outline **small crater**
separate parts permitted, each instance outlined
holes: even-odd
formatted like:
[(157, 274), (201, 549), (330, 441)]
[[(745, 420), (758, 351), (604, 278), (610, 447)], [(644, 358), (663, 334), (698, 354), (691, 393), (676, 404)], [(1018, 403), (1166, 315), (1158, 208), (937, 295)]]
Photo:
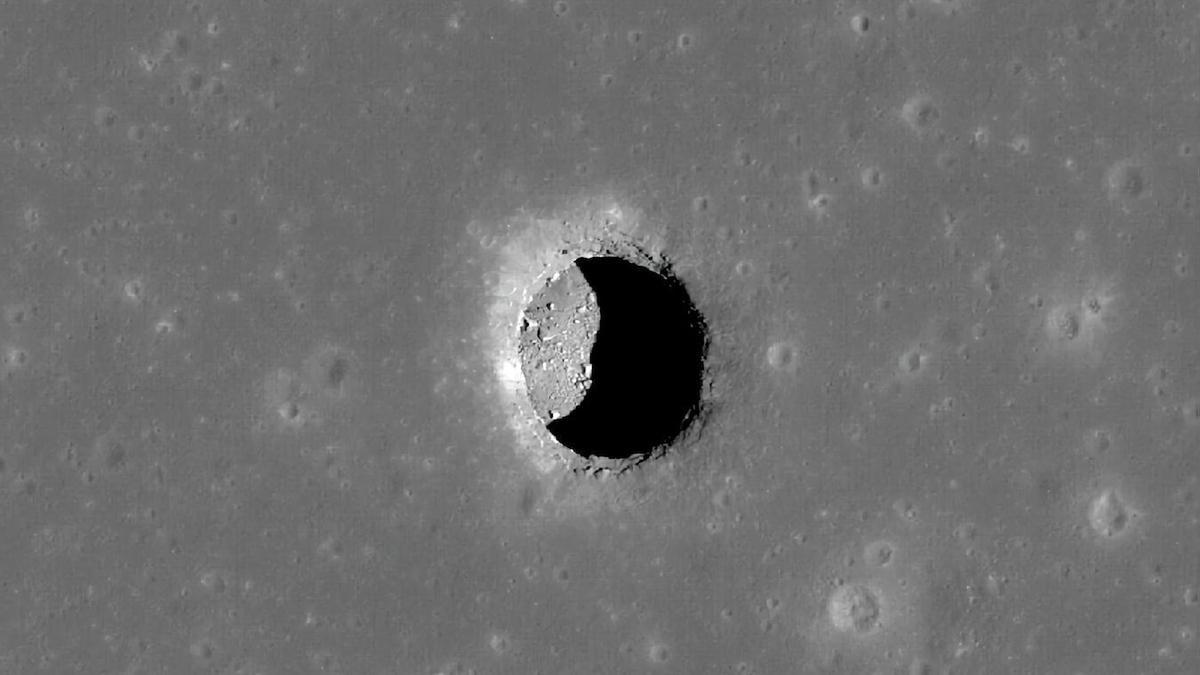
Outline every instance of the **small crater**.
[(941, 117), (940, 109), (929, 95), (923, 94), (917, 94), (906, 100), (901, 109), (901, 118), (912, 131), (923, 134), (927, 132), (937, 124)]
[(869, 166), (861, 170), (860, 175), (860, 181), (863, 188), (872, 191), (880, 189), (884, 183), (884, 175), (881, 169), (876, 166)]
[(93, 114), (93, 124), (103, 133), (107, 133), (115, 127), (119, 119), (118, 115), (112, 107), (105, 105), (100, 105), (95, 110)]
[(141, 278), (134, 278), (125, 282), (122, 288), (123, 299), (127, 302), (134, 305), (141, 305), (145, 299), (145, 284)]
[(903, 375), (910, 376), (915, 375), (923, 371), (926, 367), (930, 359), (930, 354), (922, 348), (918, 346), (906, 350), (899, 358), (897, 364), (898, 371)]
[(36, 315), (37, 311), (37, 306), (31, 303), (25, 302), (17, 302), (9, 304), (4, 307), (4, 319), (7, 324), (14, 328), (22, 326)]
[(341, 357), (337, 357), (332, 360), (326, 373), (326, 386), (333, 388), (340, 388), (349, 370), (349, 364), (347, 360)]
[(1110, 199), (1127, 203), (1141, 199), (1149, 194), (1150, 188), (1148, 175), (1144, 165), (1134, 159), (1124, 159), (1114, 163), (1106, 172), (1104, 178), (1105, 188)]
[(178, 30), (173, 29), (164, 32), (161, 42), (161, 48), (165, 56), (168, 55), (176, 59), (180, 59), (184, 57), (189, 53), (191, 45), (189, 37)]
[(1140, 517), (1140, 513), (1132, 509), (1115, 490), (1107, 489), (1091, 501), (1088, 512), (1088, 521), (1093, 531), (1105, 540), (1112, 540), (1121, 538), (1127, 534), (1132, 524)]
[(801, 359), (799, 349), (796, 343), (791, 340), (780, 340), (769, 345), (766, 352), (766, 361), (769, 368), (778, 373), (792, 375), (797, 371)]
[(496, 655), (501, 656), (506, 655), (512, 651), (512, 639), (508, 633), (501, 631), (496, 631), (491, 634), (488, 639), (488, 644), (491, 649)]
[(341, 347), (327, 345), (319, 348), (305, 360), (303, 371), (313, 390), (334, 398), (344, 398), (355, 374), (355, 370), (352, 355)]
[(210, 639), (206, 637), (201, 637), (190, 644), (189, 651), (193, 658), (200, 664), (204, 666), (210, 666), (218, 660), (218, 652), (216, 644)]
[(5, 377), (11, 376), (23, 369), (27, 366), (30, 360), (29, 354), (24, 348), (13, 345), (8, 345), (3, 350), (2, 355), (0, 355), (0, 369)]
[(1172, 266), (1172, 270), (1176, 277), (1180, 279), (1185, 279), (1191, 276), (1192, 268), (1190, 264), (1190, 255), (1185, 251), (1178, 251), (1175, 256), (1175, 260)]
[(892, 507), (895, 514), (907, 522), (914, 523), (919, 520), (919, 511), (916, 505), (903, 497), (894, 501)]
[(864, 560), (867, 565), (881, 568), (890, 566), (895, 555), (895, 548), (893, 544), (886, 540), (877, 540), (867, 544), (864, 548), (863, 555)]
[(840, 632), (863, 636), (872, 634), (878, 631), (881, 625), (881, 610), (879, 597), (876, 590), (864, 584), (847, 584), (839, 587), (833, 592), (828, 601), (827, 610), (828, 618), (834, 629)]
[(747, 278), (753, 276), (756, 270), (755, 264), (749, 260), (740, 260), (734, 266), (734, 271), (737, 276), (741, 278)]
[(1113, 442), (1112, 433), (1106, 429), (1094, 429), (1087, 436), (1085, 442), (1085, 446), (1088, 453), (1093, 456), (1101, 456), (1107, 453), (1111, 449)]
[(993, 296), (1000, 292), (1002, 286), (1000, 274), (990, 263), (986, 263), (975, 269), (972, 279), (974, 283), (983, 289), (989, 296)]
[(873, 24), (867, 15), (859, 13), (851, 17), (850, 22), (850, 27), (855, 34), (861, 36), (865, 36), (870, 30)]
[(262, 385), (263, 399), (276, 429), (296, 430), (319, 422), (319, 417), (309, 404), (310, 394), (308, 387), (290, 369), (279, 369), (267, 375)]
[(818, 217), (823, 218), (829, 214), (830, 205), (833, 197), (828, 193), (821, 192), (813, 195), (808, 201), (808, 207), (811, 212)]
[(649, 659), (652, 663), (661, 664), (669, 662), (672, 655), (668, 646), (660, 642), (653, 642), (649, 645), (648, 652)]
[(991, 132), (989, 128), (985, 126), (978, 126), (973, 131), (970, 140), (970, 145), (977, 150), (982, 150), (988, 147), (991, 141)]
[(93, 467), (105, 474), (116, 474), (122, 472), (129, 463), (129, 450), (124, 440), (115, 433), (106, 433), (96, 439), (92, 446), (91, 457)]
[(191, 94), (195, 94), (201, 91), (205, 85), (205, 79), (202, 73), (196, 70), (190, 69), (182, 75), (180, 82), (183, 91)]
[(222, 595), (227, 589), (228, 585), (223, 575), (211, 570), (205, 572), (200, 575), (199, 584), (208, 592), (215, 595)]
[(1047, 337), (1054, 341), (1063, 342), (1072, 342), (1079, 336), (1081, 328), (1081, 321), (1078, 311), (1072, 307), (1066, 306), (1057, 306), (1048, 313), (1045, 326)]

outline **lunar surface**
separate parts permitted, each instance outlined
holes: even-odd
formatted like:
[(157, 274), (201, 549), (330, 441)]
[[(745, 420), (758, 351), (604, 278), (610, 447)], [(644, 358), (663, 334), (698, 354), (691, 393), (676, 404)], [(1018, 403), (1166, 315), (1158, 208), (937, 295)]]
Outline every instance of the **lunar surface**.
[(1195, 2), (928, 0), (766, 2), (527, 0), (266, 2), (9, 0), (0, 4), (0, 578), (0, 673), (293, 675), (902, 674), (1193, 675), (1200, 672), (1200, 318), (1200, 13)]

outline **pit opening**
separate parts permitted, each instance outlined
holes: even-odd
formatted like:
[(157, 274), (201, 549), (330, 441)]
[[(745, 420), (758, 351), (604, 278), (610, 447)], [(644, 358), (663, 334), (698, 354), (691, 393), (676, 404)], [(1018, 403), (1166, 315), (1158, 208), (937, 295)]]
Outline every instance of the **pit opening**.
[(700, 407), (707, 329), (681, 282), (671, 275), (618, 256), (578, 257), (569, 268), (555, 275), (526, 308), (521, 327), (520, 355), (530, 399), (549, 432), (559, 443), (585, 458), (630, 459), (670, 444), (686, 429)]

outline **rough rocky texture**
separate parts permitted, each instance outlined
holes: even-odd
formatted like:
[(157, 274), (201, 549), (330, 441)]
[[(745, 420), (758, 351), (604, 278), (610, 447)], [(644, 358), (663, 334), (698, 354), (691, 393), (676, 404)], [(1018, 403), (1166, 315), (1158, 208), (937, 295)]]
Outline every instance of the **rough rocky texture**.
[(591, 355), (599, 325), (600, 317), (595, 294), (577, 266), (573, 265), (555, 274), (527, 307), (522, 320), (519, 347), (522, 368), (531, 401), (538, 415), (547, 422), (563, 417), (577, 407), (586, 394), (591, 382)]

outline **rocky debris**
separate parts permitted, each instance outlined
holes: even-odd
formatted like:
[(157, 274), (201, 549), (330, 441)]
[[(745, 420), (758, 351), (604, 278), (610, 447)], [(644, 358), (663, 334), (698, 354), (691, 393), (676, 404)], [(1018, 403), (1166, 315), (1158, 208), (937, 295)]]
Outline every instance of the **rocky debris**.
[(519, 351), (522, 370), (534, 409), (544, 421), (549, 422), (566, 416), (581, 403), (591, 384), (592, 367), (591, 356), (600, 322), (600, 315), (595, 293), (576, 264), (553, 275), (525, 310), (520, 324)]

